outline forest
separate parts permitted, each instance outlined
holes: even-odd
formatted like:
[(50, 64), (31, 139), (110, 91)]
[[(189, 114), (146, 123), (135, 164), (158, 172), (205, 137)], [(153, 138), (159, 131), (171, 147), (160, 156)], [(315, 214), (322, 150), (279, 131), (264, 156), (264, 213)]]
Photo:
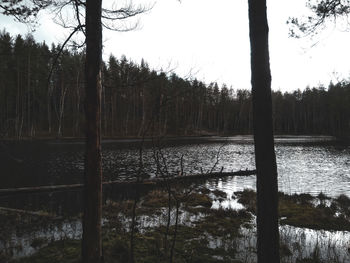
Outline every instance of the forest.
[[(5, 174), (3, 182), (13, 188), (0, 188), (0, 262), (65, 262), (69, 263), (136, 262), (219, 262), (298, 263), (349, 262), (350, 200), (348, 196), (349, 146), (330, 137), (316, 136), (322, 140), (314, 145), (312, 139), (303, 141), (307, 136), (294, 136), (275, 145), (274, 134), (291, 135), (330, 135), (350, 138), (350, 79), (317, 87), (301, 87), (290, 92), (271, 91), (271, 75), (269, 48), (269, 31), (266, 0), (248, 0), (251, 79), (251, 91), (215, 82), (205, 82), (190, 76), (186, 77), (175, 74), (175, 70), (156, 70), (144, 60), (132, 61), (125, 56), (117, 57), (112, 54), (102, 62), (103, 28), (115, 31), (129, 31), (135, 29), (119, 27), (117, 22), (148, 12), (151, 8), (128, 5), (120, 9), (116, 6), (107, 7), (99, 1), (44, 1), (30, 0), (31, 6), (24, 0), (0, 0), (0, 13), (35, 27), (40, 9), (49, 9), (61, 19), (62, 26), (73, 30), (63, 45), (40, 43), (31, 35), (12, 35), (5, 30), (0, 31), (0, 112), (1, 167)], [(347, 15), (350, 11), (349, 5), (329, 0), (312, 5), (310, 0), (308, 6), (317, 18), (307, 17), (313, 31), (329, 16)], [(229, 138), (199, 138), (207, 143), (178, 143), (161, 144), (161, 136), (187, 136), (193, 136), (254, 134), (254, 142), (236, 141), (227, 142)], [(147, 137), (151, 145), (142, 140), (106, 140), (102, 151), (101, 138)], [(86, 36), (81, 46), (68, 41), (76, 32)], [(293, 17), (292, 23), (304, 33), (308, 25)], [(80, 139), (69, 141), (50, 138), (85, 138), (85, 143)], [(232, 76), (241, 74), (240, 70), (232, 70)], [(71, 11), (66, 18), (64, 11), (65, 7)], [(137, 149), (129, 142), (138, 142)]]
[[(253, 134), (251, 91), (229, 88), (224, 83), (221, 87), (215, 82), (207, 84), (197, 79), (181, 77), (171, 71), (155, 71), (143, 60), (139, 63), (128, 60), (124, 55), (120, 58), (110, 55), (108, 61), (103, 61), (102, 78), (102, 134), (106, 137), (116, 137), (152, 135), (216, 135)], [(4, 138), (55, 137), (81, 137), (84, 133), (84, 51), (79, 51), (73, 48), (65, 49), (54, 65), (55, 59), (61, 47), (52, 43), (50, 48), (45, 42), (39, 44), (31, 34), (12, 36), (4, 30), (0, 34), (0, 136)], [(328, 87), (316, 87), (290, 92), (272, 91), (274, 128), (276, 134), (317, 134), (343, 136), (350, 133), (350, 84), (347, 80), (335, 84), (330, 83)]]

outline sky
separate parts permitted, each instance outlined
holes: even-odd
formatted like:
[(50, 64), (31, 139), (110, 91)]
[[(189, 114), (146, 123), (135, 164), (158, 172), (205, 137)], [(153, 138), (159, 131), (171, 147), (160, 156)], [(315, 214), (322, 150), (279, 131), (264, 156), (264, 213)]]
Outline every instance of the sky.
[[(138, 29), (128, 32), (116, 32), (104, 30), (103, 37), (103, 57), (106, 61), (111, 53), (118, 58), (122, 55), (139, 64), (142, 58), (154, 69), (172, 70), (182, 77), (196, 78), (206, 83), (217, 82), (220, 86), (224, 83), (229, 87), (236, 89), (250, 89), (250, 54), (247, 0), (159, 0), (155, 2), (151, 0), (134, 0), (134, 4), (154, 5), (150, 11), (138, 17), (139, 25)], [(269, 28), (270, 59), (272, 76), (272, 90), (290, 91), (323, 85), (327, 87), (330, 81), (336, 82), (344, 79), (348, 79), (350, 75), (350, 54), (348, 47), (350, 40), (350, 32), (346, 32), (345, 28), (331, 24), (324, 30), (313, 38), (307, 37), (296, 39), (288, 37), (289, 27), (286, 22), (289, 17), (301, 17), (309, 13), (304, 0), (267, 0), (267, 8)], [(40, 41), (62, 43), (69, 32), (52, 22), (52, 15), (48, 13), (41, 13), (39, 17), (39, 26), (34, 33), (35, 40)], [(11, 18), (0, 15), (0, 27), (6, 29), (11, 35), (28, 33), (28, 27), (16, 22)], [(111, 4), (112, 0), (104, 0), (104, 4)]]

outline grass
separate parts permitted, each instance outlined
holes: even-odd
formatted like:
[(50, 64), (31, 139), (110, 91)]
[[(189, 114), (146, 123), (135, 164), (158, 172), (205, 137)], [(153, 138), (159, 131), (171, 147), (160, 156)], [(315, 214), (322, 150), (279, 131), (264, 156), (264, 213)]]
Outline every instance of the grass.
[(80, 256), (81, 252), (80, 247), (80, 242), (76, 240), (63, 240), (61, 241), (57, 241), (49, 244), (43, 248), (39, 249), (37, 253), (32, 256), (13, 261), (10, 263), (49, 263), (47, 262), (54, 263), (81, 263)]
[[(251, 214), (245, 211), (219, 210), (210, 209), (212, 202), (208, 193), (192, 192), (185, 196), (177, 195), (185, 201), (181, 207), (181, 213), (198, 214), (203, 213), (199, 220), (188, 225), (180, 223), (177, 228), (177, 236), (174, 249), (174, 262), (229, 262), (240, 263), (235, 257), (235, 243), (231, 241), (239, 235), (239, 230), (242, 224), (248, 224), (251, 220)], [(131, 212), (134, 201), (117, 202), (109, 201), (103, 210), (106, 221), (103, 228), (103, 236), (104, 258), (105, 262), (128, 262), (129, 256), (130, 232), (125, 227), (120, 215), (131, 216)], [(135, 237), (135, 249), (134, 254), (135, 262), (169, 262), (170, 249), (173, 241), (175, 227), (173, 223), (168, 230), (167, 238), (165, 240), (166, 225), (165, 221), (157, 226), (141, 231), (137, 226)], [(35, 255), (12, 262), (14, 263), (69, 262), (79, 262), (80, 254), (80, 241), (71, 240), (53, 242), (46, 246), (39, 249)], [(137, 216), (150, 215), (161, 208), (168, 208), (168, 195), (167, 191), (154, 190), (138, 201)], [(225, 247), (211, 247), (208, 239), (221, 240), (225, 243)], [(42, 246), (41, 240), (35, 240), (33, 246)]]
[[(177, 229), (177, 237), (174, 250), (174, 262), (182, 263), (189, 262), (225, 262), (242, 263), (234, 257), (236, 253), (235, 244), (232, 240), (239, 235), (239, 229), (242, 223), (248, 223), (251, 219), (251, 215), (246, 212), (240, 212), (220, 209), (218, 210), (212, 210), (204, 217), (190, 226), (180, 224)], [(175, 229), (173, 224), (169, 229), (167, 241), (165, 239), (166, 226), (161, 225), (143, 233), (137, 232), (135, 239), (135, 250), (134, 252), (135, 262), (151, 263), (156, 262), (169, 262), (169, 255)], [(47, 247), (41, 248), (35, 255), (16, 261), (11, 263), (22, 263), (63, 262), (72, 263), (79, 262), (80, 254), (80, 241), (67, 240), (50, 243)], [(123, 263), (129, 261), (129, 232), (125, 232), (115, 229), (115, 231), (105, 231), (103, 242), (105, 263)], [(209, 245), (209, 239), (216, 240), (222, 240), (225, 244), (225, 246), (214, 248)], [(166, 241), (168, 244), (167, 249), (164, 247)]]
[[(308, 194), (301, 194), (287, 195), (279, 192), (279, 210), (280, 224), (313, 229), (317, 230), (342, 231), (350, 231), (350, 222), (349, 218), (350, 212), (350, 199), (346, 196), (343, 195), (333, 200), (330, 206), (326, 206), (323, 201), (330, 198), (320, 194), (318, 197), (314, 197)], [(235, 193), (238, 197), (238, 201), (244, 205), (247, 209), (249, 211), (256, 214), (256, 193), (251, 190), (246, 190), (241, 192)], [(314, 205), (315, 201), (320, 201), (318, 205)]]
[[(248, 235), (255, 236), (253, 216), (256, 212), (256, 192), (249, 190), (235, 193), (239, 202), (243, 204), (246, 208), (238, 211), (225, 209), (211, 209), (212, 199), (227, 193), (216, 191), (207, 191), (200, 189), (187, 195), (178, 194), (178, 198), (183, 201), (180, 207), (181, 215), (197, 215), (196, 221), (186, 222), (180, 222), (177, 228), (177, 235), (174, 250), (174, 263), (197, 262), (225, 262), (242, 263), (237, 258), (237, 240), (243, 238), (241, 228), (248, 229)], [(307, 194), (295, 195), (287, 195), (279, 193), (279, 204), (280, 224), (316, 229), (333, 230), (350, 230), (349, 213), (350, 199), (343, 195), (333, 200), (323, 194), (316, 197)], [(159, 218), (158, 224), (148, 229), (142, 229), (140, 224), (136, 225), (134, 257), (136, 262), (150, 263), (155, 262), (168, 262), (175, 231), (173, 222), (167, 230), (166, 223), (168, 204), (168, 192), (160, 190), (153, 190), (137, 201), (136, 220), (140, 220), (141, 216)], [(108, 201), (103, 210), (105, 221), (103, 228), (103, 243), (104, 263), (123, 263), (129, 261), (130, 249), (130, 233), (128, 227), (131, 222), (126, 222), (125, 218), (131, 218), (134, 200), (126, 200), (120, 202)], [(32, 246), (40, 248), (35, 255), (12, 262), (17, 263), (65, 262), (69, 263), (80, 262), (80, 240), (64, 240), (52, 242), (46, 245), (47, 240), (38, 239), (32, 241)], [(294, 252), (292, 245), (283, 241), (280, 247), (281, 259), (291, 258)], [(298, 257), (296, 262), (303, 263), (321, 263), (320, 258), (316, 254), (308, 257)], [(20, 221), (22, 219), (13, 215), (5, 222), (5, 226), (10, 224), (12, 220)], [(175, 201), (171, 200), (174, 221)], [(254, 253), (256, 247), (252, 247), (249, 253)], [(6, 257), (0, 253), (0, 262)], [(23, 223), (27, 224), (31, 220), (27, 218)], [(34, 220), (35, 223), (41, 223)]]

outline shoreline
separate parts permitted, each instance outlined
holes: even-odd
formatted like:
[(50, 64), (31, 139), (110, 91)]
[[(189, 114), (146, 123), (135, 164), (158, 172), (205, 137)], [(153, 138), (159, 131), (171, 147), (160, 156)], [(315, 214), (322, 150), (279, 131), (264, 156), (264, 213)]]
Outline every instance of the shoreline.
[[(160, 141), (164, 142), (171, 141), (179, 141), (202, 140), (210, 142), (211, 141), (236, 141), (253, 142), (253, 134), (233, 134), (231, 135), (178, 135), (156, 136), (149, 136), (142, 138), (135, 136), (122, 136), (124, 137), (116, 136), (117, 137), (105, 136), (107, 137), (102, 136), (101, 143), (122, 143), (145, 142)], [(326, 135), (318, 134), (320, 135), (304, 134), (295, 135), (291, 134), (276, 134), (274, 136), (275, 142), (323, 142), (336, 141), (348, 143), (350, 142), (350, 138), (346, 137), (339, 137), (330, 135)], [(14, 138), (1, 138), (0, 142), (50, 142), (50, 141), (59, 143), (60, 142), (85, 142), (85, 137), (72, 137), (68, 136), (66, 137), (25, 137), (20, 139)]]

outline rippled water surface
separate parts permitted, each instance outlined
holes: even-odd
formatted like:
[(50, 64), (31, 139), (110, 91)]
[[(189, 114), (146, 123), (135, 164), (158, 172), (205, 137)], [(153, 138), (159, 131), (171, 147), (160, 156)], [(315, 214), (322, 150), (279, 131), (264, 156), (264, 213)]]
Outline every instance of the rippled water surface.
[[(344, 194), (350, 195), (350, 147), (346, 145), (341, 145), (327, 137), (281, 137), (276, 139), (276, 151), (279, 179), (279, 190), (288, 193), (302, 192), (316, 194), (322, 191), (327, 194), (333, 196)], [(0, 150), (0, 163), (2, 168), (0, 182), (1, 188), (22, 187), (44, 185), (69, 184), (82, 182), (84, 161), (84, 143), (80, 141), (29, 141), (25, 142), (2, 142)], [(213, 169), (217, 171), (230, 171), (254, 169), (254, 149), (252, 138), (248, 136), (238, 136), (225, 138), (217, 137), (205, 139), (171, 140), (162, 144), (161, 151), (165, 158), (167, 167), (170, 174), (177, 175), (181, 169), (181, 156), (183, 156), (183, 168), (185, 173), (204, 173)], [(110, 141), (103, 142), (103, 160), (104, 180), (130, 179), (135, 176), (140, 166), (140, 147), (141, 143), (133, 140)], [(232, 191), (255, 187), (255, 176), (236, 177), (218, 181), (213, 180), (208, 184), (215, 188), (220, 183), (220, 188)], [(156, 167), (154, 159), (154, 150), (158, 148), (154, 142), (149, 141), (143, 144), (142, 158), (144, 170), (152, 176), (156, 176)]]
[[(157, 155), (165, 158), (161, 165), (166, 165), (168, 173), (174, 176), (178, 175), (181, 168), (185, 174), (204, 173), (211, 171), (233, 171), (251, 169), (255, 168), (253, 139), (248, 136), (202, 138), (172, 139), (162, 143), (159, 149), (157, 143), (147, 140), (140, 151), (141, 142), (136, 140), (109, 140), (103, 142), (103, 168), (104, 180), (123, 180), (135, 178), (140, 168), (140, 159), (145, 172), (152, 176), (157, 176), (157, 167), (155, 163), (155, 151), (161, 149)], [(336, 196), (343, 194), (350, 196), (350, 146), (341, 144), (328, 137), (295, 137), (286, 136), (276, 138), (276, 152), (278, 168), (279, 190), (288, 193), (310, 193), (316, 195), (321, 192), (331, 196)], [(0, 142), (0, 188), (7, 188), (80, 183), (83, 181), (84, 157), (84, 142), (75, 140), (73, 141), (48, 141)], [(73, 214), (79, 212), (82, 203), (80, 191), (66, 191), (64, 192), (26, 194), (7, 197), (0, 195), (0, 207), (7, 207), (32, 211), (44, 210), (54, 214)], [(348, 253), (341, 254), (336, 251), (349, 246), (349, 232), (324, 232), (285, 226), (280, 228), (283, 237), (289, 240), (300, 240), (305, 250), (297, 253), (309, 253), (316, 241), (321, 245), (322, 251), (331, 251), (327, 246), (331, 244), (334, 251), (348, 259)], [(60, 239), (62, 234), (68, 232), (71, 238), (79, 238), (81, 231), (80, 221), (74, 220), (53, 228), (37, 231), (33, 230), (24, 235), (6, 240), (0, 249), (4, 248), (21, 247), (19, 252), (10, 252), (19, 257), (35, 252), (30, 243), (36, 238)], [(220, 189), (228, 194), (224, 201), (214, 200), (213, 208), (222, 207), (241, 210), (242, 206), (235, 197), (235, 192), (248, 188), (255, 189), (256, 176), (237, 176), (218, 179), (210, 179), (203, 183), (210, 190)], [(154, 224), (153, 217), (145, 217), (142, 221), (145, 225)], [(252, 248), (255, 243), (254, 232), (247, 241)]]

